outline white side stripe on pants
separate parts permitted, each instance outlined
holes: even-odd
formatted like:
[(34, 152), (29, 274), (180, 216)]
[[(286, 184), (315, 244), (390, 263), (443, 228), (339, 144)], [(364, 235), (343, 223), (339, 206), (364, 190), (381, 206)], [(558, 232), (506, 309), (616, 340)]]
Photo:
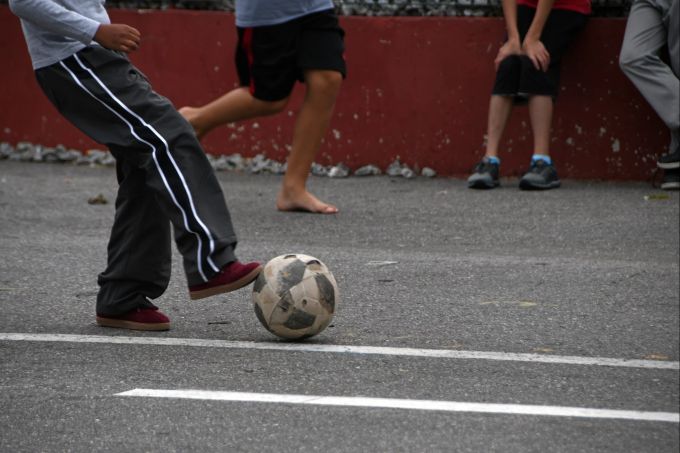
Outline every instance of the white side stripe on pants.
[[(157, 169), (169, 194), (174, 203), (182, 214), (185, 228), (189, 232), (195, 235), (198, 241), (197, 262), (198, 270), (204, 281), (208, 281), (202, 266), (202, 241), (200, 235), (189, 227), (186, 210), (181, 206), (171, 188), (156, 156), (157, 149), (154, 145), (143, 139), (134, 131), (134, 126), (125, 118), (104, 101), (91, 92), (63, 62), (59, 63), (70, 75), (77, 85), (81, 87), (85, 92), (100, 103), (106, 108), (123, 121), (128, 127), (132, 135), (138, 140), (148, 146), (152, 151), (152, 156)], [(209, 240), (210, 250), (211, 254), (214, 250), (214, 241), (208, 229), (198, 216), (193, 201), (191, 194), (184, 178), (178, 166), (170, 153), (169, 148), (165, 140), (154, 128), (133, 112), (118, 99), (89, 68), (83, 65), (77, 55), (74, 55), (75, 59), (82, 68), (91, 74), (97, 82), (113, 100), (134, 117), (157, 137), (161, 140), (165, 147), (166, 152), (174, 167), (185, 189), (191, 208), (194, 217), (197, 222), (204, 230)], [(219, 270), (208, 254), (207, 261), (216, 273)]]
[[(182, 183), (189, 201), (192, 214), (197, 223), (202, 227), (209, 241), (209, 253), (206, 259), (216, 273), (220, 270), (211, 259), (211, 255), (214, 251), (214, 241), (208, 228), (200, 218), (196, 210), (192, 195), (184, 177), (175, 160), (170, 152), (168, 143), (162, 135), (142, 118), (131, 110), (108, 89), (92, 70), (86, 67), (76, 53), (74, 56), (79, 65), (85, 70), (89, 72), (98, 83), (122, 108), (133, 116), (146, 127), (163, 143), (166, 153)], [(157, 162), (154, 148), (154, 159), (160, 171), (160, 167)], [(176, 203), (185, 216), (184, 211), (180, 205)], [(166, 181), (166, 187), (170, 190)], [(201, 271), (203, 278), (207, 280)], [(173, 200), (176, 200), (173, 194)], [(200, 254), (199, 256), (199, 264), (200, 262)]]

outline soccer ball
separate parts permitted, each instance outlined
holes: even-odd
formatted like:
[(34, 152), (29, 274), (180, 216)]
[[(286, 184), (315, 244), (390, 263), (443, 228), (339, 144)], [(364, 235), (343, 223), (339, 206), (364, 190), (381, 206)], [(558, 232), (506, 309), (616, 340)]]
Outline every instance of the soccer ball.
[(252, 297), (255, 312), (262, 325), (273, 334), (286, 339), (300, 339), (310, 337), (323, 331), (331, 321), (339, 298), (337, 284), (333, 275), (321, 261), (311, 256), (300, 254), (289, 254), (276, 257), (268, 262), (254, 283)]

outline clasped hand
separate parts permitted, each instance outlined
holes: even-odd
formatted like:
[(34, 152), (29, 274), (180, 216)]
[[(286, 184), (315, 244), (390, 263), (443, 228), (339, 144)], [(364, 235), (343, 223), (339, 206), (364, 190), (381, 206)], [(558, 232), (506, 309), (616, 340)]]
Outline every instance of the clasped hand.
[(104, 47), (116, 51), (120, 51), (129, 53), (138, 49), (141, 41), (141, 33), (136, 29), (130, 26), (123, 24), (101, 24), (95, 34), (94, 40)]
[(514, 55), (526, 55), (532, 62), (536, 69), (547, 72), (550, 62), (550, 54), (540, 40), (535, 40), (525, 39), (524, 43), (520, 45), (520, 41), (516, 39), (511, 39), (501, 46), (494, 61), (496, 71), (502, 61), (509, 56)]

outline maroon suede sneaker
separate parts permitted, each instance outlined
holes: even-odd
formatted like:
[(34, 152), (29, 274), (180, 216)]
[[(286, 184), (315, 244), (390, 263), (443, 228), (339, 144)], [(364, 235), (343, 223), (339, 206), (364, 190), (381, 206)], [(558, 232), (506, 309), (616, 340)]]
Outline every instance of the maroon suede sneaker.
[(233, 291), (241, 288), (249, 284), (255, 280), (263, 268), (259, 262), (253, 262), (245, 264), (236, 261), (226, 264), (219, 273), (206, 283), (192, 286), (189, 287), (190, 297), (193, 300), (200, 299), (219, 294)]
[(170, 319), (155, 307), (153, 308), (138, 308), (122, 315), (116, 315), (96, 316), (96, 321), (98, 325), (106, 327), (124, 328), (126, 329), (152, 331), (162, 331), (170, 329)]

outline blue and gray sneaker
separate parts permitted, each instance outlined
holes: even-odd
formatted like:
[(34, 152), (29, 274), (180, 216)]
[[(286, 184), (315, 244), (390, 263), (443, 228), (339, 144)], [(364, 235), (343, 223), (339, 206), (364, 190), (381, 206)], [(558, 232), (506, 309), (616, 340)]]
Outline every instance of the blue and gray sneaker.
[(561, 184), (554, 166), (542, 159), (536, 159), (532, 161), (531, 167), (527, 173), (521, 178), (519, 185), (520, 189), (527, 190), (545, 190), (560, 187)]
[(485, 158), (475, 166), (474, 172), (467, 180), (469, 188), (478, 189), (491, 189), (499, 186), (499, 165), (498, 161), (491, 161)]

